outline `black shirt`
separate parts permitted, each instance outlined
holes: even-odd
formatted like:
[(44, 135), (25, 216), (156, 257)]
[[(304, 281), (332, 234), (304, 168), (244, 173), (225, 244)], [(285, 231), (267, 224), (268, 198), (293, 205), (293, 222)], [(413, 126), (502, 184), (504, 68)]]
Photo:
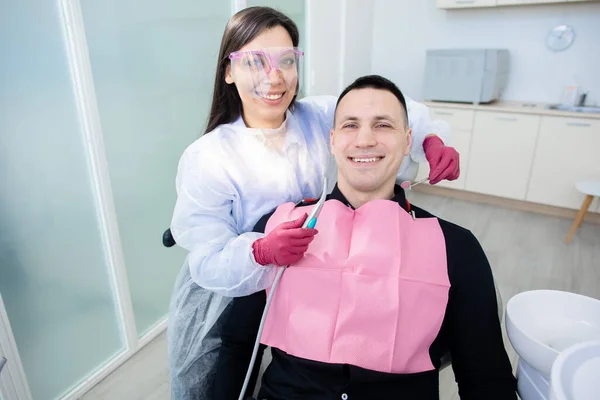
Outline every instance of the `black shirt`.
[[(444, 220), (438, 219), (446, 244), (448, 275), (451, 286), (443, 324), (429, 351), (435, 370), (412, 374), (391, 374), (367, 370), (353, 365), (331, 364), (297, 358), (277, 349), (272, 349), (273, 361), (266, 370), (258, 398), (274, 400), (293, 399), (328, 400), (338, 399), (359, 400), (384, 399), (439, 400), (439, 369), (444, 358), (450, 353), (461, 400), (516, 400), (516, 381), (503, 342), (496, 295), (491, 268), (482, 248), (472, 233), (468, 230)], [(230, 315), (230, 331), (236, 329), (235, 337), (255, 338), (266, 294), (261, 293), (235, 300)], [(432, 218), (431, 214), (408, 203), (403, 190), (397, 185), (393, 200), (416, 218)], [(326, 200), (337, 200), (351, 206), (336, 186)], [(255, 232), (264, 232), (266, 224), (272, 213), (262, 218), (255, 227)], [(253, 335), (241, 336), (240, 326), (244, 326), (247, 331), (254, 329)], [(224, 338), (224, 348), (229, 340), (226, 334)], [(233, 366), (228, 366), (228, 371), (234, 371)], [(253, 312), (248, 308), (253, 303)]]

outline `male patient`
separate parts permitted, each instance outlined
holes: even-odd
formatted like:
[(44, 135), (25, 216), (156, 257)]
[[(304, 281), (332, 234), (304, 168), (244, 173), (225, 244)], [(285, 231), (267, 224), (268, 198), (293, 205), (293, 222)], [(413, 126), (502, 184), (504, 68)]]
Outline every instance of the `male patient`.
[[(331, 147), (338, 166), (338, 183), (325, 202), (317, 223), (318, 233), (301, 260), (286, 270), (275, 293), (261, 339), (262, 344), (272, 348), (272, 361), (264, 374), (258, 398), (271, 400), (296, 399), (324, 400), (343, 399), (405, 399), (426, 400), (439, 398), (439, 370), (443, 354), (450, 353), (461, 400), (516, 400), (516, 382), (503, 344), (492, 272), (481, 246), (470, 231), (436, 217), (408, 202), (402, 189), (394, 183), (401, 163), (410, 152), (411, 138), (404, 97), (393, 83), (379, 76), (368, 76), (356, 80), (339, 97), (331, 138)], [(234, 300), (225, 329), (217, 382), (227, 380), (231, 388), (240, 390), (265, 301), (265, 292)], [(257, 224), (256, 231), (268, 232), (283, 221), (296, 219), (309, 212), (314, 204), (283, 204)], [(239, 357), (237, 363), (227, 352), (235, 348)], [(238, 339), (237, 348), (229, 344)]]

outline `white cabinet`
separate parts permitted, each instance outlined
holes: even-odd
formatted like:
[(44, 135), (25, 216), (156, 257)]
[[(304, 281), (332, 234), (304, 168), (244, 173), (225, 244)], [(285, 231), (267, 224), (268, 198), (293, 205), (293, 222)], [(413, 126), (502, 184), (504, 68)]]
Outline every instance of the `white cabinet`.
[(537, 115), (530, 115), (511, 113), (477, 111), (475, 116), (465, 188), (470, 191), (497, 196), (522, 200), (526, 197), (528, 181), (534, 155), (539, 124), (541, 117)]
[[(600, 163), (597, 158), (600, 150), (600, 120), (543, 116), (540, 128), (539, 137), (535, 154), (535, 161), (532, 169), (527, 200), (533, 202), (555, 206), (579, 209), (585, 196), (575, 189), (576, 181), (588, 179), (600, 179)], [(592, 206), (592, 211), (598, 211), (595, 202)]]
[[(432, 120), (443, 120), (451, 126), (451, 141), (450, 145), (458, 151), (460, 155), (460, 174), (459, 178), (453, 181), (444, 180), (435, 185), (436, 186), (458, 189), (465, 189), (465, 181), (469, 157), (470, 157), (470, 145), (472, 133), (472, 128), (475, 111), (471, 110), (446, 108), (430, 108), (430, 115)], [(416, 179), (419, 180), (428, 176), (430, 171), (429, 164), (426, 162), (420, 164), (419, 168), (419, 172)]]
[[(550, 111), (541, 103), (536, 111), (529, 108), (524, 111), (523, 102), (503, 102), (487, 105), (473, 105), (427, 102), (432, 120), (443, 120), (450, 124), (452, 131), (451, 145), (460, 153), (461, 177), (455, 181), (443, 181), (435, 185), (469, 192), (525, 201), (530, 203), (578, 210), (586, 196), (575, 189), (576, 182), (583, 180), (600, 180), (600, 163), (598, 155), (600, 148), (600, 119), (595, 115)], [(420, 165), (417, 180), (428, 177), (429, 165), (425, 162)], [(589, 208), (591, 212), (600, 212), (600, 201), (596, 198)]]
[(486, 7), (495, 6), (498, 0), (437, 0), (436, 4), (437, 8), (461, 8), (482, 7)]
[(536, 4), (557, 3), (564, 3), (570, 0), (497, 0), (497, 5), (519, 5)]

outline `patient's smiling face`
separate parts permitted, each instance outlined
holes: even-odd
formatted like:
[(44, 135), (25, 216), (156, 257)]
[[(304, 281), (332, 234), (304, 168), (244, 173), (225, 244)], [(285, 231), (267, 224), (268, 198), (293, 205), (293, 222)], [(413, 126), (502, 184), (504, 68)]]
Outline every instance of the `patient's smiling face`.
[(350, 91), (341, 100), (337, 109), (334, 128), (330, 134), (331, 148), (338, 167), (338, 186), (347, 197), (351, 193), (371, 199), (378, 198), (388, 198), (393, 192), (397, 174), (404, 157), (410, 154), (412, 138), (403, 106), (392, 92), (380, 89), (364, 88)]

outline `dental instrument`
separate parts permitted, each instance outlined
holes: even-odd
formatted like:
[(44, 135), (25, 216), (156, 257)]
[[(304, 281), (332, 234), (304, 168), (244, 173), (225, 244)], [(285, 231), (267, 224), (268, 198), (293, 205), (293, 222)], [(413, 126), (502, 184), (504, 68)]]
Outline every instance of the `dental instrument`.
[(430, 178), (425, 178), (415, 182), (407, 181), (403, 181), (400, 186), (405, 190), (409, 190), (413, 187), (420, 184), (428, 181), (429, 179)]
[[(240, 395), (238, 400), (244, 400), (244, 396), (248, 386), (252, 373), (256, 359), (260, 342), (269, 308), (281, 277), (288, 266), (281, 266), (271, 287), (262, 316), (255, 342), (251, 359)], [(323, 184), (323, 190), (321, 196), (306, 219), (303, 225), (303, 228), (314, 228), (316, 224), (320, 212), (326, 200), (327, 194), (327, 179), (325, 176)]]

